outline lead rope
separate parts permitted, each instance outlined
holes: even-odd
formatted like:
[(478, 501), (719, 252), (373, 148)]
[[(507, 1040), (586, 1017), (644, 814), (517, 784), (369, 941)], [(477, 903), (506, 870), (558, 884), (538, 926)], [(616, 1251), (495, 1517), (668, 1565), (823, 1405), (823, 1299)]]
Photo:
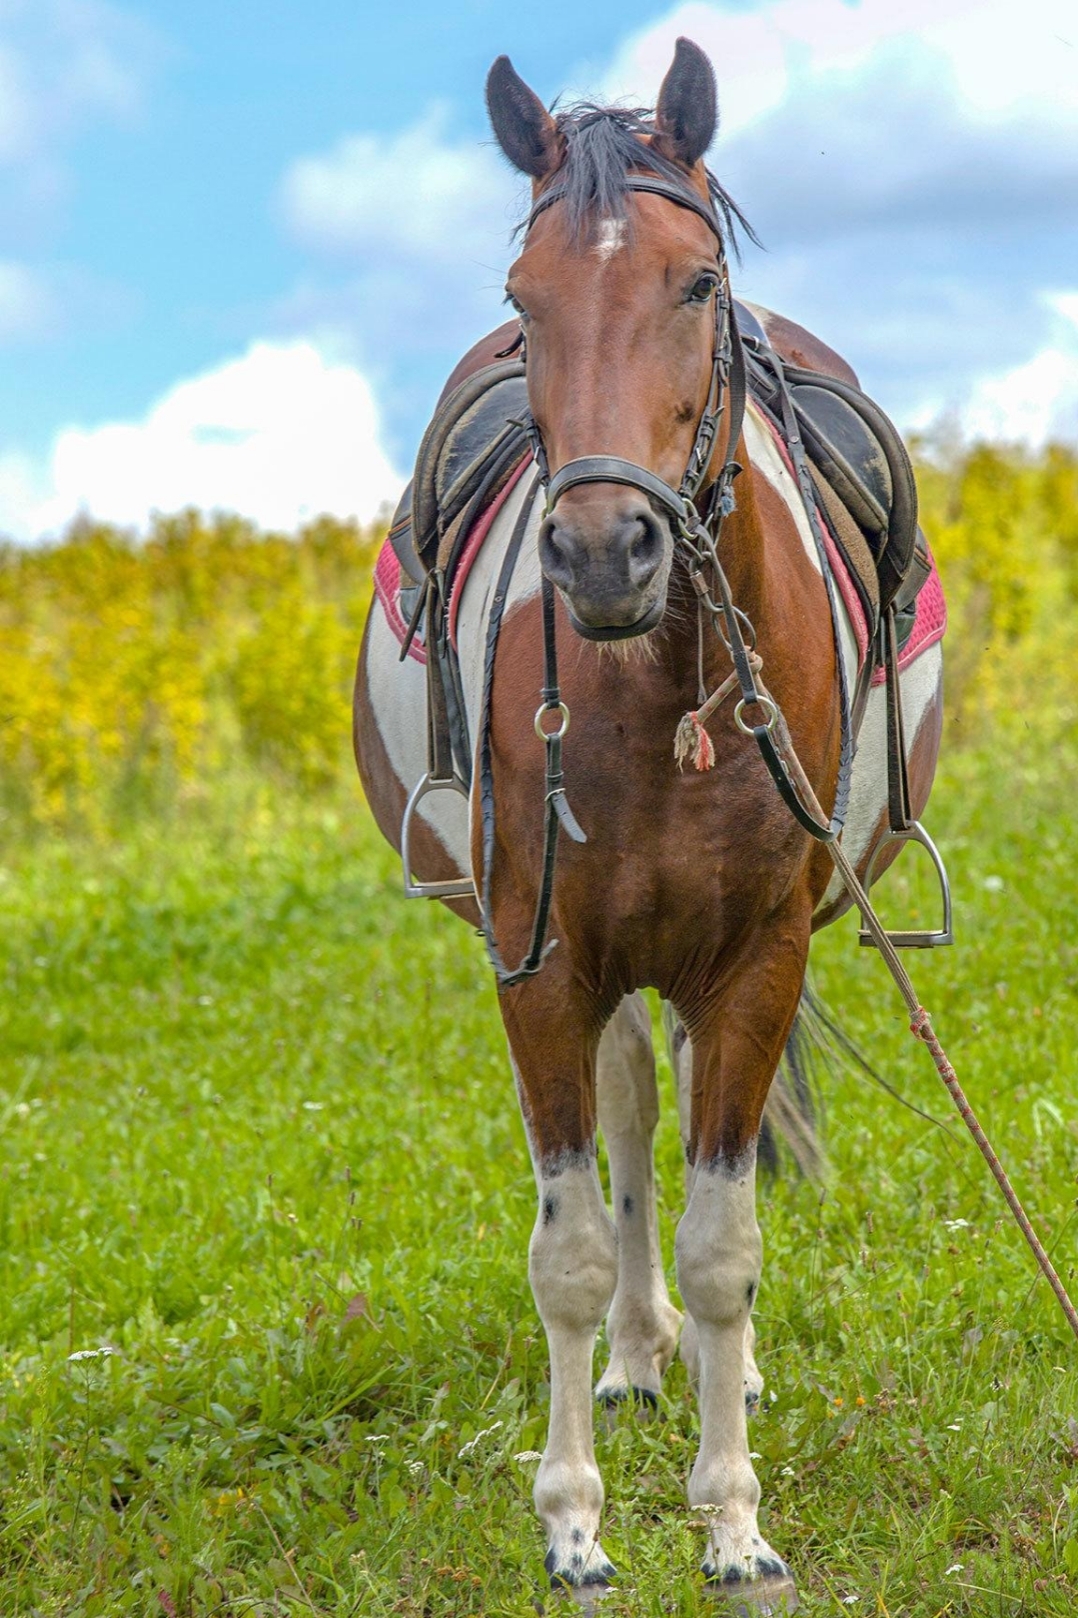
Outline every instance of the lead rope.
[[(901, 994), (910, 1018), (910, 1031), (926, 1045), (938, 1073), (992, 1173), (1011, 1212), (1039, 1266), (1048, 1281), (1072, 1331), (1078, 1340), (1078, 1312), (1030, 1221), (1009, 1178), (980, 1123), (933, 1028), (929, 1013), (921, 1004), (911, 980), (876, 913), (839, 839), (827, 844), (836, 867)], [(821, 806), (798, 758), (783, 719), (780, 723), (778, 744), (808, 806), (820, 819), (824, 818)], [(767, 694), (761, 682), (760, 693)]]

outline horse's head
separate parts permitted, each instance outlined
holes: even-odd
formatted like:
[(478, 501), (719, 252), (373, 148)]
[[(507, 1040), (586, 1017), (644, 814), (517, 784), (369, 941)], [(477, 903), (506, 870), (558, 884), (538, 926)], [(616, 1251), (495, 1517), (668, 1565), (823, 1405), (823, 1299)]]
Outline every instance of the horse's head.
[[(618, 639), (650, 631), (663, 615), (674, 545), (672, 505), (648, 474), (675, 492), (684, 481), (702, 418), (715, 399), (716, 299), (722, 295), (725, 267), (712, 199), (717, 193), (701, 160), (717, 125), (715, 84), (710, 62), (697, 46), (682, 38), (660, 92), (653, 122), (633, 111), (579, 107), (553, 117), (502, 56), (491, 69), (486, 92), (493, 128), (504, 153), (533, 180), (533, 209), (506, 287), (525, 334), (530, 406), (551, 474), (550, 503), (540, 534), (541, 567), (562, 593), (577, 631), (591, 639)], [(667, 189), (659, 194), (636, 188), (649, 178)], [(633, 467), (645, 474), (636, 484), (628, 480)], [(728, 216), (727, 199), (718, 192), (719, 210)]]

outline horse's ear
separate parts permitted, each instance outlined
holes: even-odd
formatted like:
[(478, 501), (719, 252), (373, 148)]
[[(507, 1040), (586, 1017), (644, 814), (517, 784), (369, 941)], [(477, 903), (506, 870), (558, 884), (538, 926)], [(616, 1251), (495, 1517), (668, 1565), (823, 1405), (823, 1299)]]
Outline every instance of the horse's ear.
[(712, 142), (718, 121), (717, 94), (714, 72), (708, 56), (692, 41), (680, 36), (677, 41), (674, 60), (661, 86), (656, 111), (657, 143), (662, 154), (692, 168)]
[(486, 92), (488, 111), (496, 138), (503, 151), (516, 168), (536, 179), (543, 179), (557, 167), (560, 145), (554, 120), (535, 94), (517, 74), (507, 56), (503, 55), (496, 59), (488, 74)]

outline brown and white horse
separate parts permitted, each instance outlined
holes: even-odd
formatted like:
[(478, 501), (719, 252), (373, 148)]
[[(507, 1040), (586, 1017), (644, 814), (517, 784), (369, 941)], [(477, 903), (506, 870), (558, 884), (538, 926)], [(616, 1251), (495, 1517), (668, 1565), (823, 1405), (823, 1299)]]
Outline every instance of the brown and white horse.
[[(700, 1445), (688, 1484), (689, 1504), (708, 1521), (704, 1576), (741, 1601), (775, 1609), (794, 1597), (791, 1573), (757, 1528), (759, 1487), (748, 1451), (746, 1409), (759, 1394), (751, 1319), (763, 1258), (755, 1208), (757, 1144), (765, 1102), (798, 1008), (812, 931), (845, 908), (826, 849), (799, 827), (781, 800), (752, 739), (735, 727), (729, 703), (710, 721), (716, 767), (704, 773), (674, 767), (672, 737), (702, 684), (710, 692), (731, 674), (730, 656), (717, 636), (698, 641), (697, 612), (667, 513), (636, 487), (592, 480), (567, 488), (548, 516), (529, 476), (520, 479), (501, 509), (457, 603), (456, 636), (471, 736), (479, 734), (486, 615), (507, 545), (519, 519), (527, 523), (493, 669), (490, 746), (497, 815), (489, 921), (507, 960), (523, 954), (531, 929), (542, 855), (544, 752), (532, 724), (542, 672), (541, 573), (557, 585), (562, 695), (573, 717), (564, 757), (568, 791), (587, 843), (561, 842), (550, 930), (559, 942), (538, 973), (501, 992), (500, 1003), (539, 1190), (528, 1272), (550, 1349), (551, 1397), (548, 1440), (534, 1487), (552, 1581), (584, 1595), (614, 1576), (599, 1539), (604, 1492), (593, 1450), (592, 1350), (605, 1317), (610, 1357), (594, 1391), (601, 1399), (656, 1398), (682, 1322), (668, 1295), (657, 1233), (651, 1146), (658, 1108), (649, 1021), (638, 991), (650, 985), (673, 1007), (688, 1033), (678, 1087), (689, 1191), (676, 1239), (676, 1282), (687, 1314), (682, 1349), (699, 1381)], [(496, 138), (540, 199), (557, 184), (564, 199), (533, 214), (507, 287), (526, 333), (528, 398), (553, 473), (579, 457), (614, 456), (679, 485), (708, 396), (721, 265), (714, 234), (697, 211), (616, 181), (657, 168), (711, 207), (703, 156), (716, 127), (712, 68), (696, 47), (681, 40), (649, 126), (591, 108), (552, 116), (502, 57), (487, 81)], [(796, 484), (765, 423), (750, 402), (738, 444), (729, 446), (726, 414), (697, 503), (730, 449), (744, 468), (718, 550), (737, 606), (751, 619), (767, 676), (821, 804), (833, 803), (841, 745), (835, 644), (822, 572)], [(425, 672), (401, 650), (382, 602), (373, 604), (356, 677), (355, 740), (362, 781), (381, 831), (398, 846), (405, 797), (426, 769)], [(860, 733), (843, 845), (862, 873), (887, 824), (884, 692), (872, 688)], [(412, 842), (416, 868), (428, 880), (480, 868), (480, 815), (447, 793), (424, 800)], [(941, 649), (932, 644), (902, 672), (913, 813), (927, 801), (941, 729)], [(760, 312), (774, 347), (796, 361), (852, 379), (846, 364), (802, 329)], [(613, 1217), (608, 1213), (596, 1165), (597, 1125), (609, 1149)], [(505, 345), (505, 328), (472, 351), (452, 381)], [(840, 639), (851, 682), (858, 662), (853, 629), (843, 619)], [(451, 907), (475, 923), (475, 904), (454, 899)]]

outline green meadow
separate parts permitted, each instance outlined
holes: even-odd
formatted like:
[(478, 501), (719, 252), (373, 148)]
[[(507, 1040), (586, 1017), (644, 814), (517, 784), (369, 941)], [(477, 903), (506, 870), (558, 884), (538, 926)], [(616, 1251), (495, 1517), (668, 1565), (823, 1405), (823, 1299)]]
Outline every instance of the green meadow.
[[(353, 793), (316, 804), (254, 794), (216, 822), (185, 816), (100, 848), (61, 839), (8, 850), (1, 888), (4, 999), (0, 1040), (2, 1290), (0, 1608), (5, 1614), (531, 1614), (540, 1588), (542, 1546), (529, 1499), (547, 1397), (544, 1347), (525, 1278), (534, 1193), (482, 947), (451, 915), (400, 899), (396, 869)], [(824, 1188), (784, 1176), (761, 1199), (767, 1258), (758, 1315), (767, 1397), (752, 1427), (769, 1535), (795, 1565), (809, 1612), (1070, 1614), (1078, 1585), (1078, 1433), (1074, 1344), (927, 1061), (907, 1035), (880, 963), (843, 923), (815, 947), (817, 986), (902, 1098), (947, 1123), (949, 1134), (851, 1070), (826, 1085), (821, 1104), (831, 1170)], [(1071, 834), (1078, 754), (1059, 752), (1015, 772), (1004, 794), (990, 752), (957, 756), (944, 771), (932, 821), (954, 869), (960, 947), (912, 961), (949, 1053), (1067, 1275), (1073, 1276), (1078, 1154), (1075, 1066), (1078, 927)], [(702, 1545), (682, 1498), (697, 1422), (681, 1366), (670, 1371), (661, 1422), (625, 1420), (598, 1441), (608, 1493), (608, 1542), (624, 1581), (603, 1612), (638, 1615), (711, 1611), (693, 1575)], [(669, 1254), (682, 1175), (669, 1070), (662, 1062), (661, 1217)]]
[[(529, 1501), (548, 1400), (545, 1348), (525, 1277), (534, 1193), (489, 972), (479, 940), (438, 907), (403, 902), (395, 860), (375, 831), (329, 729), (289, 768), (287, 703), (306, 702), (298, 677), (257, 679), (295, 605), (343, 731), (343, 653), (369, 552), (336, 543), (298, 565), (283, 605), (263, 578), (264, 604), (217, 644), (205, 626), (228, 589), (176, 612), (170, 628), (205, 659), (173, 701), (194, 761), (155, 741), (141, 777), (123, 750), (84, 752), (102, 776), (68, 781), (57, 742), (48, 792), (31, 790), (45, 765), (12, 746), (0, 834), (0, 1614), (18, 1616), (509, 1618), (565, 1610), (543, 1587), (541, 1534)], [(764, 1492), (763, 1530), (794, 1567), (806, 1614), (1066, 1616), (1078, 1607), (1078, 1356), (1067, 1328), (872, 951), (859, 949), (850, 918), (814, 945), (815, 986), (891, 1089), (847, 1065), (822, 1081), (819, 1106), (829, 1168), (822, 1185), (786, 1173), (761, 1190), (766, 1266), (757, 1314), (766, 1398), (749, 1431)], [(906, 958), (959, 1075), (1073, 1291), (1078, 1223), (1078, 889), (1073, 861), (1078, 745), (1070, 686), (1008, 681), (1007, 668), (1041, 670), (1035, 613), (1027, 630), (985, 631), (1003, 703), (978, 719), (978, 671), (968, 648), (929, 824), (952, 869), (959, 946)], [(703, 1537), (683, 1499), (698, 1423), (682, 1366), (672, 1367), (658, 1421), (625, 1415), (597, 1441), (608, 1496), (604, 1539), (621, 1579), (600, 1610), (611, 1618), (716, 1613), (697, 1576)], [(0, 619), (29, 594), (20, 679), (33, 691), (34, 625), (73, 615), (56, 552), (44, 576), (13, 560), (0, 580)], [(660, 1217), (668, 1260), (680, 1207), (681, 1167), (671, 1075), (661, 1052)], [(888, 882), (884, 914), (932, 919), (932, 891), (908, 854)], [(115, 657), (163, 615), (144, 590), (132, 641), (116, 618)], [(983, 598), (970, 571), (966, 629)], [(213, 722), (216, 750), (200, 754), (199, 726)], [(1066, 599), (1064, 571), (1045, 587), (1049, 603)]]

